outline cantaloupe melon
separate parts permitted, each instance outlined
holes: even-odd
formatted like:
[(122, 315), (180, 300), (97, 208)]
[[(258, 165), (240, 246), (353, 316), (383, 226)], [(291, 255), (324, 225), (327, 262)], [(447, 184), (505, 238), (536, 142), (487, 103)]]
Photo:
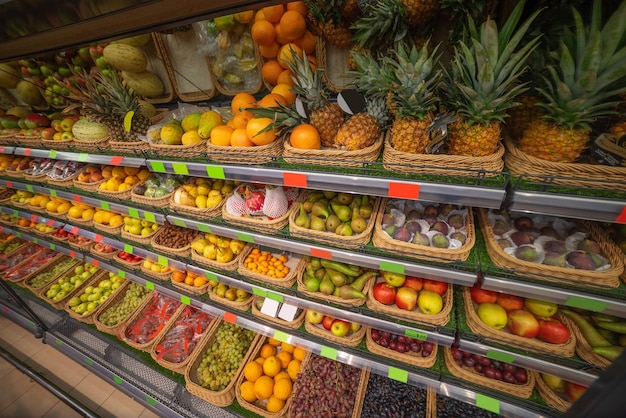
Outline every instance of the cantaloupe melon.
[(113, 41), (111, 43), (117, 43), (124, 44), (132, 46), (139, 47), (146, 45), (151, 39), (151, 33), (146, 33), (148, 34), (144, 34), (130, 37)]
[(123, 71), (122, 76), (128, 86), (134, 90), (137, 95), (152, 98), (157, 97), (165, 93), (165, 89), (164, 84), (158, 75), (148, 71), (144, 71), (139, 73)]
[(100, 123), (96, 122), (92, 122), (86, 119), (80, 119), (74, 123), (72, 127), (72, 134), (78, 139), (87, 141), (94, 140), (92, 141), (98, 140), (104, 138), (109, 135), (108, 130), (106, 126)]
[(20, 74), (17, 69), (10, 65), (5, 63), (0, 63), (0, 88), (4, 88), (11, 89), (16, 87), (18, 83), (21, 79)]
[(17, 98), (23, 102), (31, 106), (40, 106), (46, 103), (44, 98), (39, 90), (32, 81), (21, 80), (17, 84), (15, 88)]
[(141, 72), (146, 70), (148, 62), (146, 57), (142, 50), (134, 46), (118, 43), (106, 45), (103, 51), (103, 55), (107, 63), (118, 70), (132, 72)]

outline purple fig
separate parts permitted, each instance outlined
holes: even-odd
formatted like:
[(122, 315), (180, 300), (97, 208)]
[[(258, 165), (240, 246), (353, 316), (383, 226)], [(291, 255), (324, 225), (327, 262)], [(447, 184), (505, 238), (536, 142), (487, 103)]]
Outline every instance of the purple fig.
[(516, 229), (521, 231), (532, 228), (534, 227), (534, 223), (532, 219), (528, 217), (524, 216), (523, 216), (516, 218), (514, 221), (514, 226)]
[(447, 221), (450, 226), (456, 229), (461, 229), (464, 225), (464, 220), (462, 215), (460, 214), (457, 214), (450, 216)]
[(432, 246), (438, 248), (448, 248), (449, 246), (449, 239), (443, 234), (439, 232), (434, 235), (431, 237)]
[(539, 229), (533, 227), (525, 230), (523, 231), (530, 235), (530, 236), (533, 241), (539, 237), (540, 235), (541, 237), (541, 233)]
[(436, 222), (437, 222), (437, 217), (433, 215), (426, 215), (422, 218), (431, 226)]
[(505, 248), (512, 247), (513, 245), (509, 239), (505, 238), (502, 238), (497, 240), (497, 242), (500, 247), (500, 248), (504, 249)]
[(435, 217), (436, 218), (439, 214), (439, 209), (435, 206), (430, 205), (430, 206), (425, 207), (424, 211), (423, 213), (424, 217), (431, 215)]
[(529, 234), (524, 231), (517, 231), (513, 233), (512, 233), (510, 237), (511, 241), (516, 245), (518, 246), (528, 244), (532, 244), (533, 240), (530, 234)]
[(421, 219), (421, 214), (416, 210), (411, 210), (407, 213), (406, 218), (406, 222), (410, 221), (415, 220)]
[(567, 256), (567, 262), (575, 268), (585, 270), (594, 270), (598, 267), (597, 262), (592, 255), (583, 251), (572, 251)]
[(419, 220), (410, 220), (405, 223), (404, 227), (414, 234), (417, 233), (421, 232), (421, 224), (417, 221)]
[(552, 240), (546, 242), (543, 247), (546, 252), (555, 253), (565, 253), (566, 251), (566, 247), (564, 242), (562, 241), (556, 240)]
[(537, 250), (535, 247), (528, 245), (522, 245), (517, 248), (515, 252), (515, 257), (520, 260), (531, 262), (537, 261)]
[(580, 241), (577, 248), (579, 250), (584, 251), (588, 253), (598, 254), (602, 251), (599, 245), (596, 241), (589, 239), (583, 239), (585, 240)]
[(392, 233), (392, 238), (401, 241), (408, 242), (411, 240), (411, 236), (412, 236), (411, 232), (405, 228), (401, 227), (400, 228), (396, 228), (393, 234)]
[(428, 238), (429, 237), (422, 233), (416, 233), (412, 241), (413, 244), (426, 246), (430, 246), (430, 243)]
[(455, 209), (455, 205), (449, 204), (440, 204), (439, 207), (439, 211), (443, 216), (447, 216), (451, 211)]
[(395, 223), (395, 218), (392, 214), (388, 213), (385, 213), (382, 218), (382, 222), (381, 222), (383, 226), (386, 225), (394, 225)]
[(554, 252), (547, 252), (544, 257), (543, 264), (552, 266), (561, 267), (566, 267), (566, 261), (567, 253), (563, 252), (564, 253)]
[(449, 227), (447, 223), (444, 221), (438, 221), (431, 225), (430, 231), (431, 230), (439, 232), (444, 235), (447, 235), (449, 231)]
[(467, 238), (466, 235), (459, 231), (456, 231), (450, 235), (450, 239), (455, 239), (461, 242), (461, 244), (465, 244)]
[(509, 228), (508, 229), (508, 224), (503, 220), (496, 220), (492, 229), (493, 229), (493, 233), (496, 235), (501, 235), (507, 232)]
[(552, 237), (556, 240), (560, 240), (561, 238), (557, 231), (551, 226), (545, 226), (540, 229), (540, 231), (541, 235), (546, 236)]

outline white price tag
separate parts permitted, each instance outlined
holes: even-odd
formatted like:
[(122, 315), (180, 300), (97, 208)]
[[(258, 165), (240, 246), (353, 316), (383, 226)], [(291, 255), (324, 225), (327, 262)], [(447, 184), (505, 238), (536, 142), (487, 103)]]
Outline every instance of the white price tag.
[(298, 312), (298, 308), (296, 306), (283, 303), (279, 313), (278, 317), (288, 322), (289, 322), (293, 321), (296, 316)]
[(272, 317), (276, 317), (278, 309), (280, 305), (281, 304), (277, 301), (269, 298), (265, 298), (263, 305), (261, 308), (261, 313)]

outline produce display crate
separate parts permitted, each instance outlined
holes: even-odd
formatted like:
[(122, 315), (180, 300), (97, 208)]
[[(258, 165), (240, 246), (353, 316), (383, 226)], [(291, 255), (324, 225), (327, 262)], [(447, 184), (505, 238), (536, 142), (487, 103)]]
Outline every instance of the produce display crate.
[(73, 217), (68, 214), (67, 219), (71, 224), (81, 227), (90, 227), (94, 225), (93, 219), (85, 220), (81, 218), (77, 218)]
[(119, 153), (125, 155), (130, 155), (140, 157), (144, 157), (145, 155), (144, 151), (149, 149), (149, 143), (141, 140), (137, 141), (128, 142), (120, 141), (116, 141), (110, 140), (109, 145), (111, 151), (115, 153)]
[(244, 262), (249, 253), (255, 248), (251, 246), (247, 246), (246, 252), (242, 251), (241, 255), (238, 259), (238, 263), (237, 272), (242, 275), (261, 282), (275, 286), (287, 288), (291, 288), (292, 286), (301, 275), (306, 265), (306, 261), (301, 257), (292, 253), (289, 256), (288, 262), (285, 265), (291, 269), (285, 277), (280, 279), (271, 277), (248, 269), (244, 264)]
[(125, 289), (115, 295), (111, 295), (101, 306), (101, 308), (93, 318), (94, 324), (99, 331), (112, 335), (117, 335), (117, 328), (122, 324), (124, 324), (127, 319), (131, 317), (138, 311), (142, 310), (152, 299), (152, 291), (149, 291), (141, 300), (135, 308), (128, 315), (115, 325), (111, 326), (106, 325), (99, 320), (100, 316), (110, 308), (120, 301), (123, 300), (128, 290), (128, 286)]
[(350, 84), (353, 79), (348, 75), (348, 61), (351, 51), (350, 49), (341, 49), (330, 43), (322, 36), (316, 36), (316, 52), (317, 65), (325, 70), (322, 74), (323, 81), (330, 91), (337, 93), (352, 86)]
[(100, 181), (89, 183), (79, 181), (75, 178), (73, 181), (73, 186), (80, 189), (85, 191), (97, 193), (99, 190), (100, 185), (105, 181), (105, 179), (101, 179)]
[(127, 232), (122, 228), (121, 233), (121, 237), (128, 240), (144, 245), (148, 245), (152, 239), (156, 234), (158, 231), (158, 227), (155, 231), (154, 229), (150, 234), (144, 236), (142, 235), (138, 235)]
[(52, 285), (58, 281), (58, 279), (52, 282), (47, 285), (40, 291), (38, 295), (45, 301), (57, 309), (63, 310), (66, 302), (80, 292), (86, 287), (95, 283), (98, 283), (108, 272), (101, 269), (92, 275), (79, 286), (75, 288), (61, 299), (54, 301), (46, 297), (46, 293)]
[[(95, 309), (88, 313), (83, 315), (77, 313), (73, 311), (69, 305), (69, 299), (65, 304), (64, 309), (70, 316), (80, 322), (88, 324), (95, 324), (95, 319), (96, 315), (100, 313), (103, 306), (104, 302), (96, 307)], [(107, 299), (114, 297), (119, 293), (123, 293), (125, 288), (129, 285), (130, 281), (126, 281), (111, 293)], [(93, 285), (98, 283), (94, 281), (89, 285)], [(79, 293), (75, 294), (79, 296)]]
[[(46, 265), (46, 268), (41, 270), (27, 279), (25, 279), (23, 283), (25, 287), (35, 294), (39, 293), (40, 289), (46, 287), (46, 285), (39, 287), (33, 287), (32, 280), (39, 274), (54, 268), (54, 267), (62, 262), (68, 259), (61, 257), (54, 260)], [(82, 264), (82, 262), (76, 259), (67, 269), (61, 271), (47, 283), (52, 283), (54, 282), (76, 268), (78, 266)]]
[(421, 353), (407, 352), (403, 353), (381, 346), (372, 339), (371, 328), (366, 328), (366, 346), (369, 351), (375, 354), (422, 368), (429, 368), (433, 366), (437, 360), (438, 344), (434, 344), (433, 349), (430, 355), (426, 357), (422, 357)]
[[(210, 268), (214, 268), (225, 271), (236, 271), (243, 254), (250, 251), (251, 245), (247, 243), (239, 254), (235, 255), (231, 261), (227, 263), (222, 263), (207, 258), (192, 249), (191, 252), (191, 259), (201, 265)], [(202, 238), (199, 235), (194, 242)]]
[(476, 372), (471, 368), (464, 366), (460, 366), (455, 363), (450, 347), (443, 347), (445, 363), (448, 370), (451, 374), (459, 378), (502, 392), (521, 398), (527, 399), (532, 395), (535, 385), (535, 373), (527, 370), (528, 379), (526, 383), (520, 384), (509, 383), (502, 380), (491, 379)]
[(74, 148), (77, 143), (75, 138), (56, 140), (48, 140), (42, 138), (41, 143), (45, 148), (59, 150), (70, 150)]
[(332, 295), (326, 295), (320, 292), (312, 292), (307, 290), (304, 281), (303, 276), (306, 265), (306, 263), (298, 273), (297, 278), (297, 291), (315, 298), (321, 298), (328, 302), (330, 302), (346, 306), (361, 306), (366, 303), (367, 293), (372, 290), (373, 284), (376, 280), (376, 275), (368, 280), (363, 288), (362, 293), (366, 294), (366, 298), (358, 298), (346, 299)]
[(98, 188), (97, 192), (107, 197), (110, 197), (126, 201), (130, 199), (132, 191), (134, 188), (144, 183), (144, 181), (140, 181), (133, 185), (128, 189), (121, 191), (113, 191), (103, 190)]
[(483, 323), (478, 316), (474, 303), (471, 298), (470, 292), (468, 287), (464, 287), (463, 292), (463, 297), (467, 324), (472, 332), (485, 337), (489, 339), (497, 341), (533, 352), (544, 353), (566, 357), (570, 357), (574, 356), (576, 345), (576, 338), (570, 322), (565, 316), (557, 312), (556, 317), (566, 325), (570, 331), (570, 337), (565, 343), (559, 344), (553, 344), (544, 342), (536, 338), (528, 338), (512, 334), (504, 329), (500, 330), (496, 330)]
[(28, 181), (33, 182), (41, 183), (46, 181), (48, 171), (37, 175), (33, 175), (25, 173), (24, 172), (23, 178)]
[(168, 64), (159, 45), (158, 37), (156, 33), (152, 33), (152, 37), (151, 41), (141, 47), (148, 61), (147, 71), (154, 73), (161, 79), (164, 87), (164, 93), (156, 97), (145, 97), (146, 101), (153, 104), (163, 104), (172, 102), (175, 98), (175, 93), (169, 76), (169, 72), (167, 69)]
[(93, 255), (103, 259), (111, 260), (120, 250), (116, 249), (113, 250), (115, 251), (109, 252), (103, 252), (99, 251), (94, 248), (96, 244), (94, 243), (95, 244), (89, 247), (89, 252)]
[(254, 295), (255, 301), (252, 302), (251, 311), (252, 315), (277, 325), (283, 327), (294, 329), (298, 329), (303, 323), (305, 319), (306, 310), (300, 308), (300, 312), (294, 319), (294, 320), (289, 322), (277, 317), (273, 317), (265, 314), (260, 311), (257, 307), (255, 302), (257, 297)]
[[(376, 220), (376, 215), (381, 207), (381, 199), (377, 198), (372, 200), (372, 213), (368, 220), (366, 229), (361, 233), (345, 237), (330, 232), (313, 230), (300, 227), (295, 222), (299, 212), (299, 207), (294, 203), (294, 209), (290, 212), (289, 219), (289, 231), (292, 236), (309, 240), (320, 243), (348, 249), (357, 249), (369, 243)], [(303, 199), (306, 200), (306, 193)]]
[(48, 184), (53, 185), (59, 187), (64, 187), (68, 188), (73, 186), (73, 180), (77, 178), (81, 170), (77, 170), (74, 174), (71, 175), (61, 179), (53, 179), (48, 174), (45, 180)]
[(230, 405), (234, 400), (236, 396), (236, 385), (238, 376), (243, 373), (243, 369), (251, 358), (253, 354), (263, 342), (265, 337), (261, 334), (257, 334), (252, 341), (246, 353), (243, 357), (242, 361), (233, 378), (229, 385), (224, 389), (220, 391), (212, 391), (201, 386), (198, 381), (196, 374), (199, 365), (205, 352), (214, 342), (216, 337), (215, 334), (219, 326), (219, 321), (207, 339), (204, 344), (200, 349), (196, 349), (185, 371), (185, 375), (186, 389), (192, 394), (216, 406), (223, 407)]
[(73, 147), (82, 151), (92, 153), (102, 152), (108, 150), (109, 146), (110, 138), (108, 136), (103, 138), (95, 140), (85, 140), (74, 137)]
[(138, 269), (142, 265), (144, 260), (143, 259), (139, 261), (135, 262), (129, 262), (120, 258), (119, 255), (119, 251), (115, 253), (111, 259), (117, 263), (118, 263), (124, 266), (129, 269), (134, 270)]
[[(30, 273), (27, 274), (16, 279), (6, 277), (6, 272), (3, 273), (4, 279), (11, 282), (19, 285), (23, 282), (29, 280), (47, 268), (52, 263), (56, 264), (60, 260), (61, 260), (67, 256), (60, 253), (56, 255), (45, 264)], [(18, 269), (31, 261), (33, 257), (28, 257), (18, 264), (9, 270)]]
[(225, 146), (216, 146), (207, 141), (207, 157), (213, 161), (232, 164), (253, 165), (257, 165), (270, 162), (280, 157), (283, 153), (283, 142), (278, 138), (269, 144), (265, 145), (247, 147)]
[(567, 400), (547, 386), (548, 385), (544, 382), (539, 373), (531, 371), (531, 373), (535, 374), (535, 387), (539, 395), (545, 402), (549, 406), (561, 412), (566, 412), (572, 407), (572, 403)]
[(523, 271), (525, 276), (533, 277), (550, 282), (571, 283), (575, 282), (607, 287), (618, 287), (620, 283), (620, 275), (624, 273), (623, 253), (612, 241), (606, 232), (596, 224), (585, 220), (581, 222), (584, 228), (589, 231), (591, 238), (599, 244), (602, 253), (610, 263), (610, 268), (600, 271), (594, 271), (553, 266), (521, 260), (506, 253), (498, 244), (488, 219), (487, 210), (480, 208), (478, 212), (480, 227), (484, 237), (488, 255), (496, 266), (504, 268)]
[(580, 358), (589, 363), (604, 369), (608, 368), (612, 363), (612, 361), (594, 352), (592, 347), (581, 332), (579, 327), (568, 317), (564, 314), (564, 318), (568, 321), (568, 326), (573, 332), (576, 342), (576, 353)]
[(200, 294), (204, 294), (208, 291), (207, 290), (209, 286), (207, 281), (203, 286), (198, 286), (188, 285), (183, 282), (178, 282), (172, 281), (172, 285), (177, 288), (187, 292), (200, 295)]
[(148, 198), (137, 193), (136, 188), (131, 189), (131, 195), (130, 197), (131, 201), (158, 208), (165, 208), (169, 206), (170, 199), (174, 196), (175, 190), (161, 197), (157, 198)]
[(334, 335), (328, 330), (327, 330), (320, 324), (312, 324), (305, 319), (304, 324), (306, 331), (313, 335), (330, 341), (342, 346), (355, 347), (359, 345), (363, 339), (366, 333), (366, 327), (361, 326), (359, 330), (342, 337), (338, 337)]
[(162, 273), (158, 273), (150, 270), (145, 267), (143, 263), (141, 264), (140, 270), (145, 274), (155, 279), (164, 281), (169, 280), (171, 279), (173, 271), (172, 273), (171, 269), (169, 272)]
[(363, 167), (377, 161), (383, 147), (383, 133), (373, 144), (362, 149), (352, 151), (329, 148), (323, 148), (318, 150), (312, 149), (300, 149), (291, 146), (288, 138), (283, 140), (283, 151), (282, 155), (284, 160), (289, 163), (296, 164), (323, 166), (348, 167)]
[(221, 202), (214, 206), (209, 208), (199, 208), (194, 206), (190, 206), (177, 203), (174, 199), (174, 195), (172, 194), (169, 200), (169, 209), (173, 212), (177, 213), (181, 213), (185, 215), (189, 215), (195, 218), (207, 219), (217, 217), (222, 214), (222, 208), (228, 196), (224, 197)]
[(224, 297), (220, 297), (210, 289), (208, 291), (209, 298), (212, 300), (229, 307), (229, 308), (241, 311), (247, 312), (252, 304), (253, 302), (253, 296), (251, 295), (244, 301), (232, 301)]
[(111, 227), (108, 225), (106, 225), (94, 222), (93, 226), (94, 228), (111, 235), (118, 235), (122, 232), (123, 224), (120, 225), (115, 227)]
[(270, 219), (265, 216), (255, 216), (253, 217), (233, 215), (228, 212), (226, 204), (222, 206), (222, 218), (230, 224), (247, 228), (258, 232), (275, 234), (278, 231), (282, 230), (289, 222), (290, 216), (298, 210), (299, 204), (302, 194), (299, 195), (292, 203), (284, 215), (274, 219)]
[(167, 224), (165, 227), (161, 227), (157, 232), (152, 238), (149, 244), (154, 248), (162, 252), (182, 257), (188, 257), (191, 253), (191, 244), (197, 237), (200, 233), (196, 234), (196, 238), (191, 239), (188, 245), (178, 248), (172, 248), (164, 246), (158, 243), (160, 240), (160, 236), (168, 232)]

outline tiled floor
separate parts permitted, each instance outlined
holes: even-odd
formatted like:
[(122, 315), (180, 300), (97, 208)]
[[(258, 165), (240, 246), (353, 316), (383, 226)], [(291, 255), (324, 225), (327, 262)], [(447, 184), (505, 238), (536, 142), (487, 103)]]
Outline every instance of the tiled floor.
[[(117, 417), (122, 418), (152, 418), (159, 417), (85, 368), (34, 337), (31, 333), (0, 314), (0, 346), (68, 393), (74, 398), (100, 416), (107, 418)], [(0, 418), (12, 418), (16, 417), (27, 418), (72, 418), (82, 416), (0, 356)]]

